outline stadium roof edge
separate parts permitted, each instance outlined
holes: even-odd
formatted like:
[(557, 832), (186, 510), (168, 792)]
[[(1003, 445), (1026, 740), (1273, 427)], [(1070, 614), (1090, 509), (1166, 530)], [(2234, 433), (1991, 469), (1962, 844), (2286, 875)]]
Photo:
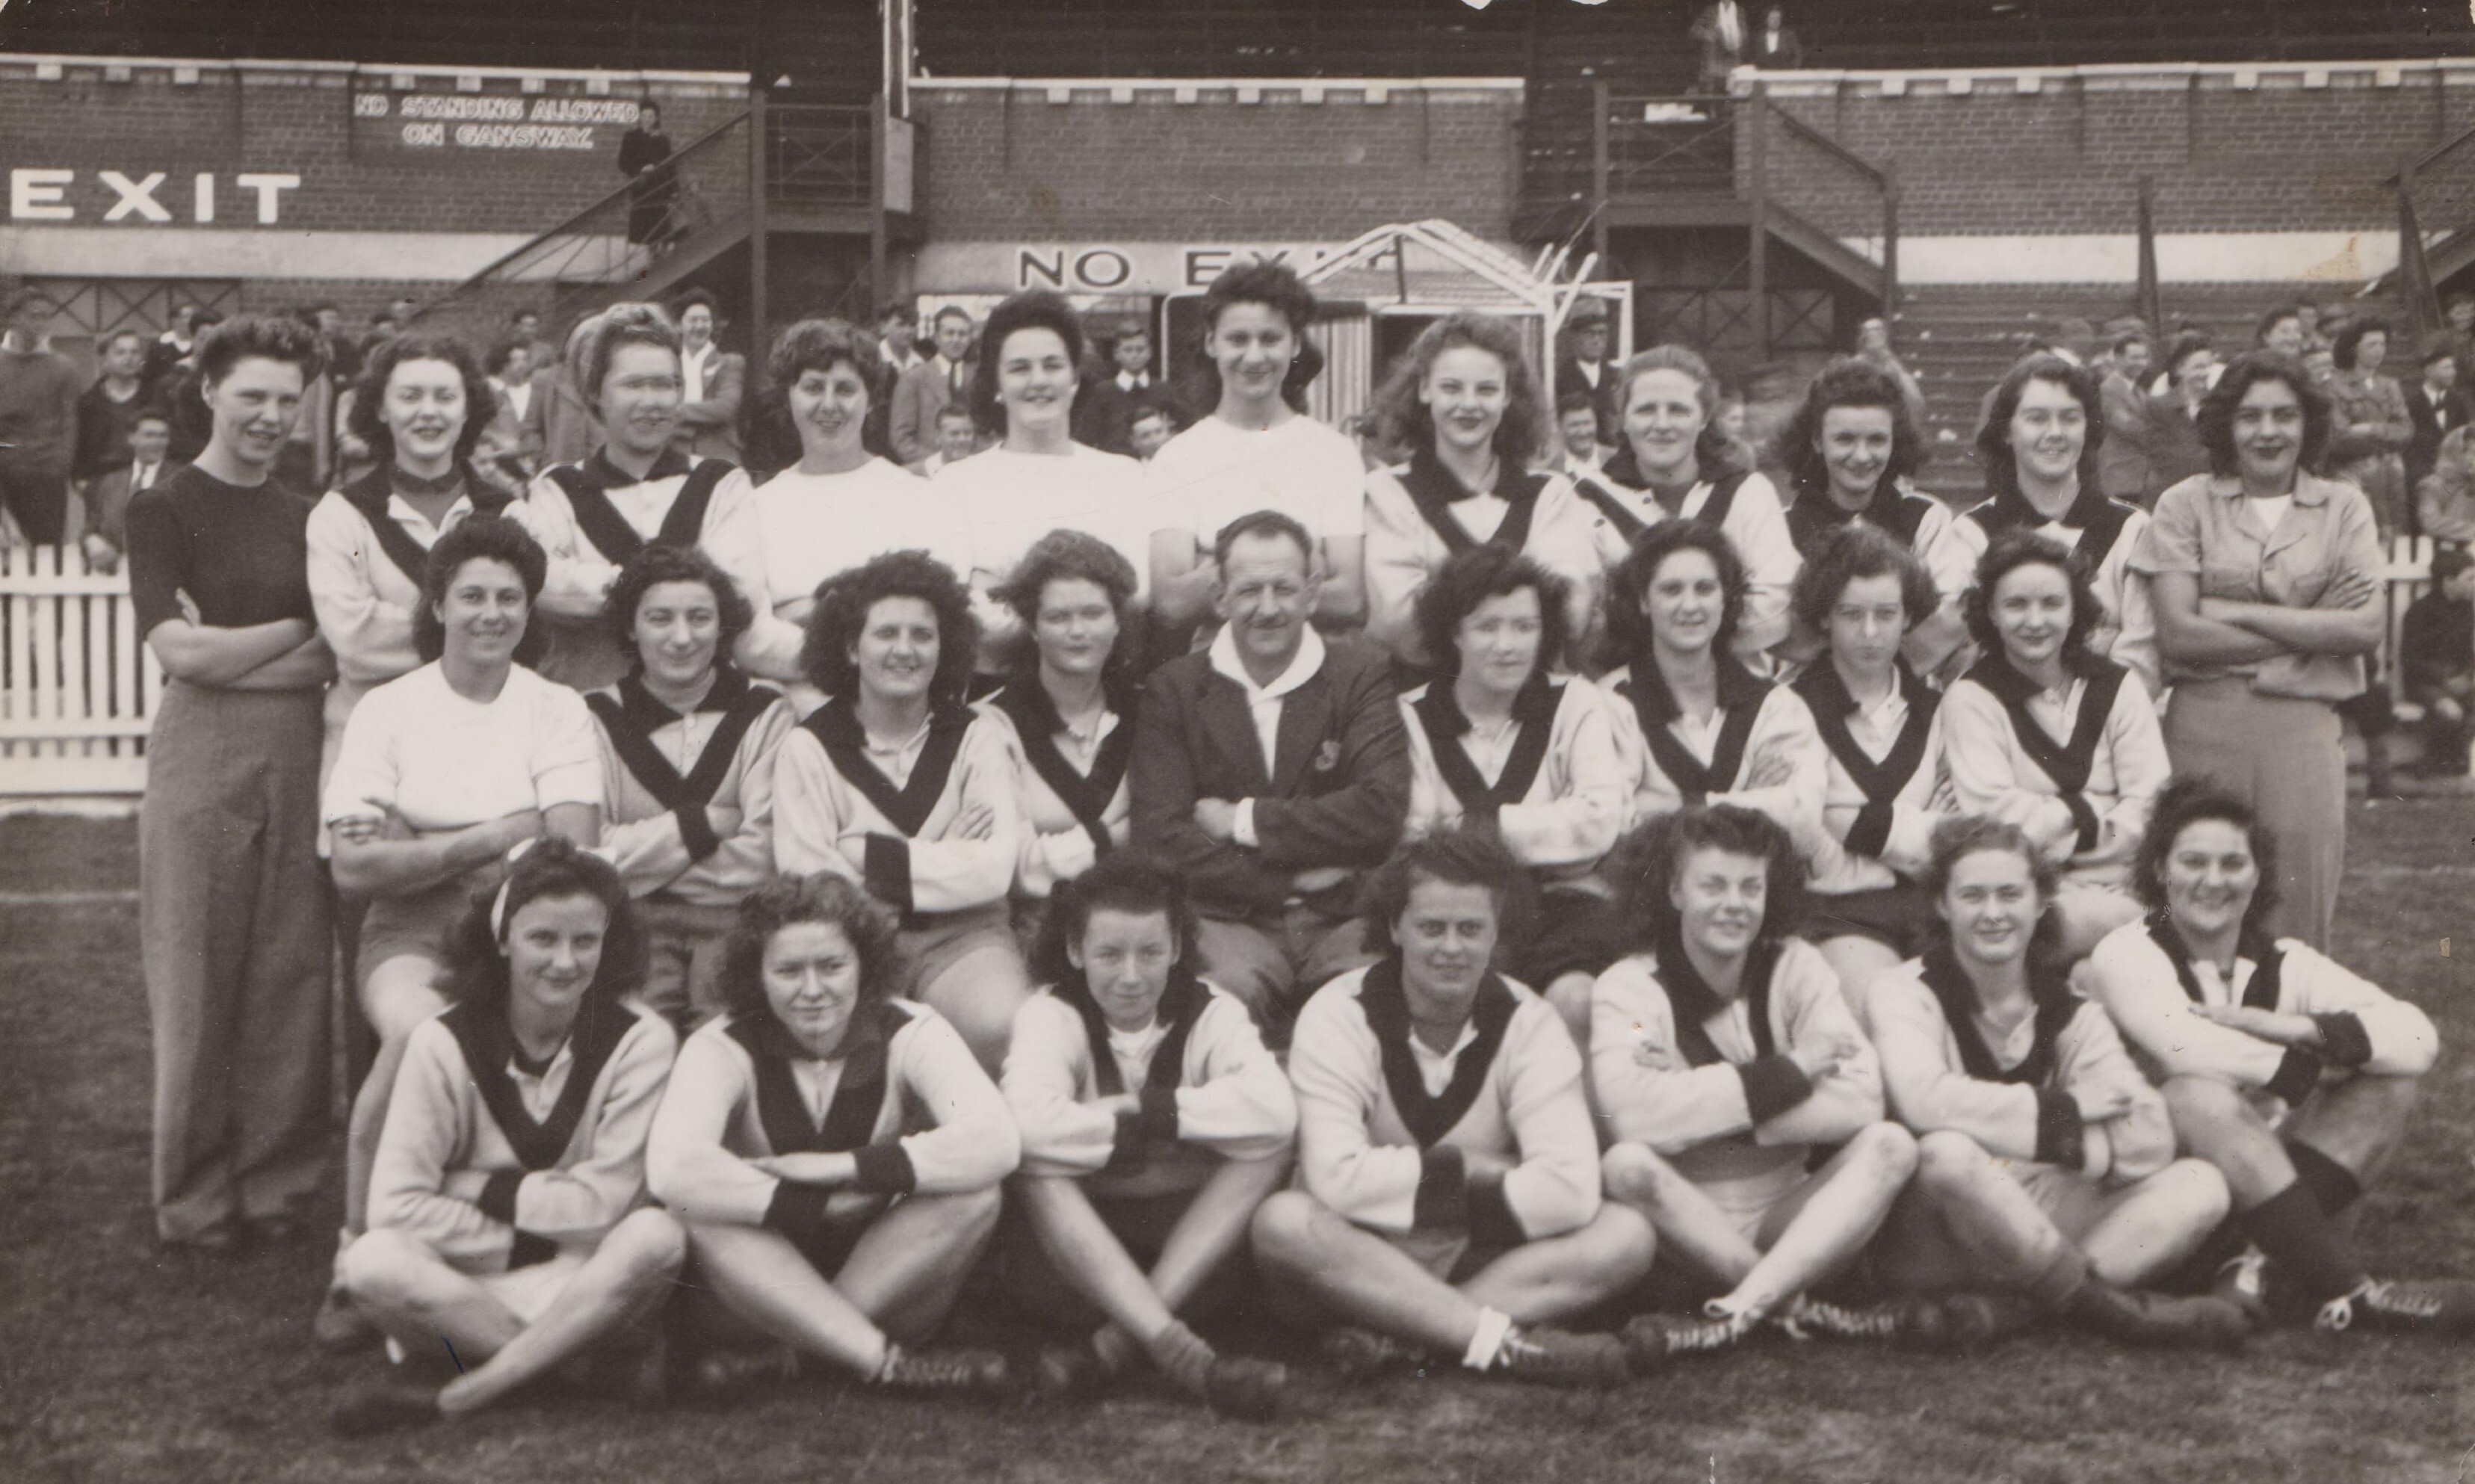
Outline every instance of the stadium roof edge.
[(1755, 79), (1774, 84), (1817, 85), (1901, 79), (1961, 78), (1997, 82), (2025, 78), (2171, 77), (2189, 75), (2274, 76), (2340, 73), (2461, 73), (2475, 81), (2475, 56), (2451, 58), (2337, 59), (2309, 61), (2120, 62), (2066, 64), (2022, 64), (1973, 67), (1927, 66), (1908, 68), (1786, 69), (1767, 71), (1740, 67), (1730, 83), (1741, 87)]
[(1236, 88), (1286, 90), (1307, 88), (1336, 91), (1373, 88), (1386, 91), (1437, 90), (1523, 90), (1528, 85), (1522, 77), (1398, 77), (1394, 76), (1282, 78), (1228, 75), (1215, 77), (947, 77), (914, 75), (908, 83), (913, 89), (1000, 90), (1015, 88), (1092, 90), (1134, 89), (1152, 91), (1167, 89), (1228, 90)]
[(656, 82), (746, 86), (751, 79), (747, 72), (553, 67), (520, 67), (437, 63), (363, 62), (343, 61), (226, 59), (54, 54), (0, 50), (0, 63), (64, 66), (294, 72), (332, 75), (364, 73), (448, 77), (465, 76), (563, 79), (622, 78)]

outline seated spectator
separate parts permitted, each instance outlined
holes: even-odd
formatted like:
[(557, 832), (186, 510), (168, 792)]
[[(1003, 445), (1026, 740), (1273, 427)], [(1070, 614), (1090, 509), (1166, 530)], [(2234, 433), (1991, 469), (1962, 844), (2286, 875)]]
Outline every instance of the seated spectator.
[(2434, 1027), (2422, 1010), (2357, 976), (2294, 937), (2270, 938), (2264, 928), (2275, 896), (2277, 840), (2259, 822), (2252, 807), (2206, 777), (2176, 781), (2160, 798), (2132, 879), (2150, 915), (2113, 932), (2087, 962), (2083, 982), (2109, 1012), (2150, 1078), (2162, 1085), (2180, 1147), (2218, 1167), (2231, 1190), (2234, 1216), (2214, 1257), (2249, 1244), (2221, 1270), (2218, 1290), (2267, 1321), (2270, 1298), (2284, 1314), (2316, 1313), (2317, 1327), (2339, 1332), (2354, 1326), (2457, 1334), (2475, 1329), (2475, 1283), (2375, 1280), (2355, 1250), (2344, 1215), (2395, 1148), (2438, 1048)]
[(606, 864), (561, 839), (527, 850), (498, 892), (477, 899), (458, 932), (446, 1010), (415, 1030), (391, 1101), (372, 1188), (371, 1229), (341, 1254), (342, 1287), (404, 1354), (458, 1374), (436, 1392), (398, 1384), (355, 1398), (332, 1414), (336, 1430), (355, 1436), (473, 1413), (596, 1350), (623, 1378), (634, 1405), (659, 1402), (665, 1355), (653, 1314), (673, 1292), (687, 1247), (677, 1220), (644, 1204), (646, 1141), (677, 1043), (660, 1017), (623, 1003), (642, 965), (642, 944), (618, 878)]
[(1949, 818), (1935, 829), (1926, 883), (1939, 920), (1926, 952), (1859, 985), (1865, 1025), (1879, 1054), (1890, 1108), (1919, 1138), (1919, 1172), (1874, 1250), (1875, 1276), (1897, 1289), (1956, 1296), (1944, 1305), (1945, 1340), (1979, 1343), (2049, 1315), (2124, 1344), (2233, 1348), (2252, 1327), (2242, 1308), (2219, 1298), (2170, 1298), (2145, 1289), (2197, 1251), (2228, 1211), (2225, 1181), (2205, 1159), (2178, 1158), (2165, 1101), (2132, 1062), (2105, 1010), (2072, 992), (2050, 911), (2058, 870), (2016, 826), (1992, 820)]
[[(1368, 596), (1367, 638), (1387, 647), (1404, 672), (1415, 676), (1440, 658), (1425, 651), (1415, 609), (1419, 595), (1449, 557), (1483, 545), (1519, 552), (1557, 575), (1566, 609), (1561, 633), (1585, 634), (1595, 615), (1602, 574), (1594, 545), (1598, 517), (1561, 474), (1532, 472), (1542, 433), (1538, 392), (1512, 322), (1466, 311), (1438, 321), (1421, 333), (1376, 394), (1383, 445), (1409, 450), (1407, 462), (1370, 472), (1365, 480), (1365, 575)], [(1544, 666), (1567, 665), (1572, 656), (1558, 651), (1538, 657)]]
[(1139, 693), (1139, 610), (1135, 607), (1136, 572), (1123, 554), (1081, 531), (1056, 530), (1036, 542), (993, 595), (1010, 607), (1020, 630), (1004, 684), (979, 709), (1004, 731), (1025, 828), (1014, 889), (1035, 915), (1059, 884), (1075, 879), (1130, 839), (1132, 808), (1129, 777)]
[(2398, 657), (2405, 697), (2424, 709), (2421, 772), (2430, 777), (2460, 777), (2468, 772), (2470, 741), (2475, 735), (2468, 722), (2475, 706), (2470, 700), (2471, 669), (2475, 669), (2475, 558), (2461, 548), (2443, 548), (2435, 554), (2431, 568), (2432, 588), (2411, 603), (2404, 617)]
[(148, 406), (131, 418), (128, 461), (96, 476), (86, 489), (83, 548), (90, 571), (107, 573), (116, 571), (127, 546), (126, 514), (132, 496), (151, 488), (178, 468), (167, 456), (172, 433), (169, 415), (159, 407)]
[(2432, 337), (2424, 346), (2418, 376), (2404, 387), (2404, 398), (2414, 433), (2404, 452), (2407, 530), (2412, 534), (2425, 534), (2418, 522), (2414, 497), (2434, 470), (2443, 439), (2475, 420), (2475, 401), (2470, 401), (2469, 390), (2460, 383), (2455, 345), (2446, 335)]
[(796, 719), (778, 690), (751, 683), (727, 658), (749, 619), (749, 606), (726, 574), (695, 548), (649, 547), (626, 563), (613, 586), (604, 617), (635, 657), (627, 676), (584, 697), (597, 721), (605, 806), (602, 845), (625, 880), (647, 936), (648, 961), (640, 1000), (684, 1029), (722, 1011), (718, 984), (723, 948), (740, 901), (772, 874), (773, 776), (776, 752)]
[(672, 446), (686, 455), (741, 463), (740, 421), (746, 376), (746, 355), (722, 350), (715, 339), (721, 326), (719, 306), (712, 294), (702, 289), (692, 289), (673, 303), (670, 315), (679, 328), (682, 398)]
[(2018, 826), (2064, 874), (2053, 904), (2067, 960), (2082, 958), (2107, 932), (2140, 915), (2128, 887), (2153, 799), (2171, 774), (2164, 739), (2149, 693), (2124, 668), (2096, 656), (2088, 645), (2100, 615), (2082, 569), (2058, 542), (2033, 532), (2014, 530), (1997, 538), (1978, 569), (1968, 620), (1981, 658), (1947, 693), (1942, 712), (1945, 751), (1958, 814), (1997, 818)]
[(681, 1326), (698, 1343), (691, 1375), (709, 1396), (819, 1364), (889, 1391), (992, 1397), (1006, 1387), (1007, 1363), (994, 1351), (925, 1350), (952, 1308), (977, 1257), (997, 1229), (1001, 1180), (1017, 1166), (1021, 1143), (1003, 1099), (949, 1022), (897, 994), (899, 953), (893, 915), (839, 875), (776, 877), (742, 901), (720, 985), (727, 1012), (687, 1038), (651, 1132), (645, 1165), (650, 1190), (685, 1226), (699, 1278)]
[(2363, 458), (2358, 480), (2371, 503), (2383, 547), (2404, 523), (2404, 452), (2414, 440), (2414, 424), (2397, 379), (2383, 373), (2390, 339), (2387, 321), (2366, 316), (2351, 321), (2338, 332), (2331, 349), (2336, 371), (2328, 389), (2334, 404), (2333, 438), (2349, 433), (2377, 447)]
[(1254, 1221), (1254, 1250), (1281, 1312), (1328, 1327), (1323, 1352), (1349, 1374), (1442, 1362), (1551, 1385), (1612, 1387), (1628, 1375), (1625, 1349), (1612, 1337), (1550, 1328), (1631, 1289), (1652, 1264), (1654, 1236), (1639, 1212), (1602, 1200), (1599, 1152), (1583, 1089), (1583, 1063), (1555, 1011), (1526, 987), (1498, 976), (1489, 965), (1507, 911), (1521, 891), (1518, 865), (1490, 833), (1450, 830), (1405, 845), (1370, 879), (1365, 910), (1383, 957), (1322, 986), (1302, 1010), (1288, 1070), (1299, 1101), (1299, 1182), (1263, 1202)]
[(1132, 409), (1129, 420), (1128, 452), (1147, 465), (1186, 427), (1176, 408), (1164, 400), (1154, 400), (1139, 404)]
[(1493, 828), (1528, 873), (1537, 895), (1532, 922), (1508, 937), (1505, 961), (1524, 982), (1538, 985), (1580, 1042), (1586, 1035), (1590, 984), (1619, 955), (1624, 937), (1610, 890), (1595, 869), (1625, 826), (1629, 783), (1605, 693), (1585, 680), (1553, 678), (1552, 660), (1570, 633), (1559, 578), (1515, 551), (1486, 544), (1454, 555), (1418, 596), (1416, 617), (1428, 651), (1439, 656), (1436, 678), (1400, 697), (1411, 762), (1410, 807), (1404, 834), (1411, 839), (1469, 823)]
[(2434, 470), (2417, 487), (2418, 515), (2421, 532), (2442, 546), (2465, 548), (2475, 542), (2475, 432), (2473, 424), (2454, 429), (2443, 438), (2436, 450)]
[(1385, 656), (1366, 645), (1324, 639), (1306, 621), (1317, 605), (1320, 582), (1311, 566), (1313, 540), (1299, 523), (1275, 511), (1258, 511), (1222, 526), (1211, 561), (1221, 630), (1208, 648), (1172, 659), (1150, 677), (1137, 732), (1132, 789), (1134, 839), (1185, 878), (1198, 911), (1202, 971), (1277, 1032), (1306, 994), (1369, 957), (1352, 907), (1357, 874), (1382, 860), (1400, 835), (1409, 786), (1407, 747)]
[(922, 477), (931, 477), (971, 456), (977, 450), (979, 435), (975, 419), (967, 401), (954, 401), (940, 409), (935, 420), (936, 441), (934, 450), (926, 456), (909, 467), (911, 472)]
[(1610, 866), (1639, 950), (1601, 974), (1592, 993), (1590, 1085), (1605, 1139), (1607, 1198), (1645, 1214), (1672, 1260), (1669, 1286), (1707, 1298), (1697, 1316), (1646, 1312), (1629, 1325), (1625, 1340), (1636, 1372), (1653, 1370), (1682, 1354), (1731, 1348), (1767, 1318), (1791, 1330), (1849, 1338), (1893, 1338), (1919, 1328), (1924, 1309), (1848, 1309), (1808, 1293), (1857, 1259), (1916, 1168), (1915, 1138), (1885, 1117), (1879, 1063), (1820, 952), (1795, 936), (1803, 870), (1786, 832), (1765, 815), (1723, 803), (1666, 815), (1627, 839)]
[(1000, 1068), (1016, 1012), (1030, 988), (1009, 919), (1008, 895), (1021, 849), (1020, 806), (1002, 722), (975, 713), (963, 702), (978, 634), (967, 594), (949, 569), (918, 551), (896, 551), (831, 578), (820, 589), (801, 661), (810, 684), (830, 698), (790, 734), (776, 755), (773, 864), (785, 874), (827, 873), (848, 879), (901, 914), (901, 961), (894, 991), (939, 1011), (992, 1074)]
[(1287, 1379), (1283, 1366), (1216, 1353), (1179, 1316), (1227, 1304), (1243, 1271), (1247, 1233), (1259, 1205), (1289, 1178), (1298, 1112), (1287, 1075), (1263, 1045), (1243, 1003), (1196, 977), (1193, 919), (1177, 881), (1139, 856), (1118, 854), (1063, 888), (1041, 936), (1034, 971), (1044, 987), (1018, 1010), (1002, 1085), (1023, 1137), (1023, 1167), (1010, 1187), (1021, 1216), (1005, 1252), (1004, 1276), (1017, 1300), (1075, 1340), (1042, 1349), (1042, 1380), (1054, 1390), (1086, 1390), (1145, 1359), (1182, 1392), (1227, 1415), (1268, 1421)]
[(1596, 474), (1603, 467), (1611, 451), (1599, 440), (1599, 415), (1593, 396), (1587, 389), (1566, 390), (1558, 396), (1556, 410), (1556, 430), (1557, 439), (1555, 461), (1548, 467), (1573, 480)]

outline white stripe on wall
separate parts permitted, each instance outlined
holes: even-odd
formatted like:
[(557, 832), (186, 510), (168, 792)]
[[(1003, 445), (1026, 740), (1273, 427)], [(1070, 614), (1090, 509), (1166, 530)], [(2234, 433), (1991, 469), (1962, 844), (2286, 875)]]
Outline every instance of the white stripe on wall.
[[(2157, 239), (2158, 276), (2167, 283), (2324, 281), (2360, 284), (2398, 266), (2398, 239), (2395, 231), (2161, 233)], [(2134, 233), (1958, 235), (1902, 236), (1899, 241), (1899, 278), (1904, 284), (2130, 283), (2137, 281), (2138, 241)], [(1879, 261), (1879, 238), (1851, 238), (1849, 247)]]
[[(403, 232), (365, 231), (289, 231), (284, 229), (0, 227), (0, 260), (12, 273), (37, 277), (154, 278), (175, 275), (186, 278), (259, 280), (370, 280), (459, 282), (533, 239), (525, 232)], [(610, 253), (578, 254), (577, 261), (604, 268)], [(613, 235), (611, 248), (624, 257), (626, 244)]]

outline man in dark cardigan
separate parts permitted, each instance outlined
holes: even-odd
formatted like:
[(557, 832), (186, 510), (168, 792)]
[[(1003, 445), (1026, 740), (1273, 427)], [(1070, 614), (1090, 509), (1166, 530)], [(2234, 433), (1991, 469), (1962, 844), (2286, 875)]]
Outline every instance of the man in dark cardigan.
[(1401, 835), (1409, 787), (1409, 759), (1387, 661), (1380, 651), (1349, 642), (1327, 643), (1307, 624), (1320, 589), (1308, 532), (1288, 516), (1264, 510), (1230, 523), (1217, 541), (1219, 633), (1208, 649), (1175, 658), (1152, 674), (1141, 708), (1132, 767), (1133, 838), (1183, 875), (1202, 918), (1199, 940), (1204, 976), (1241, 998), (1266, 1024), (1285, 1025), (1296, 1004), (1332, 977), (1373, 961), (1352, 901), (1359, 872), (1383, 862)]

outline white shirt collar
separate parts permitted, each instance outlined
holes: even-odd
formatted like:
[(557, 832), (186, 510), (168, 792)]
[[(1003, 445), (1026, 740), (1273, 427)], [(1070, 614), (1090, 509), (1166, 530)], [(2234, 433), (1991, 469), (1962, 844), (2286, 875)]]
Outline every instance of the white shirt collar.
[(1458, 1057), (1478, 1038), (1478, 1032), (1473, 1015), (1464, 1021), (1460, 1032), (1450, 1050), (1440, 1053), (1434, 1051), (1414, 1032), (1407, 1038), (1419, 1070), (1422, 1083), (1431, 1097), (1440, 1095), (1451, 1083)]
[(1232, 628), (1224, 623), (1210, 648), (1212, 668), (1238, 683), (1244, 691), (1250, 703), (1285, 696), (1310, 681), (1318, 672), (1326, 655), (1326, 645), (1311, 623), (1305, 626), (1299, 648), (1287, 669), (1267, 684), (1258, 687), (1249, 675), (1238, 651)]

